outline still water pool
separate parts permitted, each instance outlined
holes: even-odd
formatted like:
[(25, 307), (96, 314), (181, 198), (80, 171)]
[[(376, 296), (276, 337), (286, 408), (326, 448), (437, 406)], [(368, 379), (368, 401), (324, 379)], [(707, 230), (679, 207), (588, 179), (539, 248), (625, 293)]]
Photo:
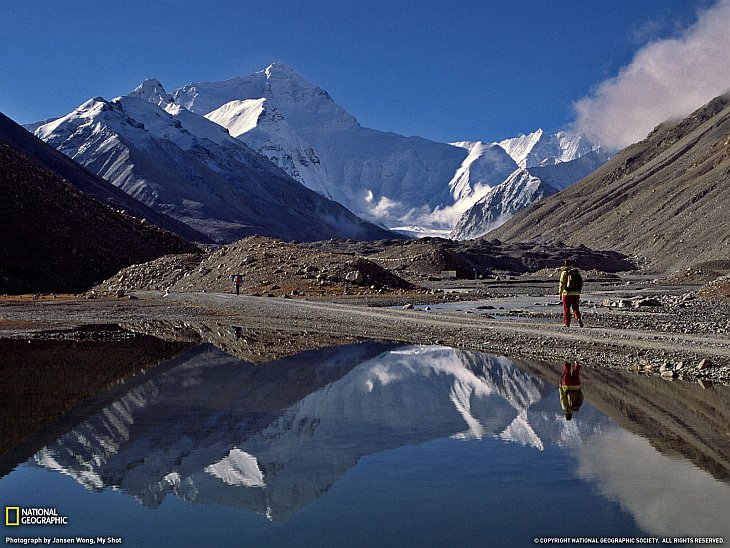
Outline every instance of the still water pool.
[[(677, 431), (652, 434), (651, 422), (628, 416), (624, 392), (606, 385), (605, 372), (583, 368), (584, 403), (568, 422), (562, 410), (557, 384), (563, 364), (518, 364), (506, 358), (436, 346), (408, 346), (386, 343), (364, 343), (305, 352), (265, 364), (246, 363), (209, 344), (194, 346), (68, 414), (63, 429), (41, 443), (0, 479), (0, 499), (5, 507), (50, 508), (69, 519), (66, 526), (4, 526), (4, 537), (121, 538), (124, 546), (528, 546), (535, 537), (723, 537), (730, 543), (730, 485), (727, 481), (727, 447), (703, 446), (702, 433), (675, 416), (668, 421)], [(729, 402), (727, 391), (715, 389), (712, 401)]]

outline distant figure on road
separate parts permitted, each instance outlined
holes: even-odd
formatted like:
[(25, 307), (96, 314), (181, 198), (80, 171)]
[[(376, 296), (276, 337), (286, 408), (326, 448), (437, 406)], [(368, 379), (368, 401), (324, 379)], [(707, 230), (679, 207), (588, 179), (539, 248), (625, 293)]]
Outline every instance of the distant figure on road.
[(559, 296), (563, 303), (563, 317), (565, 327), (570, 327), (571, 321), (571, 307), (575, 317), (578, 321), (580, 327), (583, 327), (583, 323), (580, 310), (579, 311), (580, 298), (583, 282), (579, 269), (573, 266), (571, 260), (566, 258), (561, 273), (559, 287)]
[(242, 283), (243, 279), (243, 275), (239, 274), (233, 274), (235, 275), (231, 275), (231, 281), (235, 284), (236, 294), (239, 295), (240, 293), (240, 287)]
[(572, 414), (578, 411), (583, 401), (583, 397), (581, 388), (579, 372), (581, 367), (579, 363), (575, 362), (571, 369), (570, 363), (565, 361), (563, 375), (560, 387), (560, 402), (567, 421), (572, 420)]

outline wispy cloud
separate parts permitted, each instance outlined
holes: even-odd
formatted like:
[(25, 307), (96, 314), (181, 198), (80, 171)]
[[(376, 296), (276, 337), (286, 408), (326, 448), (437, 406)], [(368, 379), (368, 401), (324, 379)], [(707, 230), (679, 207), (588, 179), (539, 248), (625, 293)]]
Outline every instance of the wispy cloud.
[(601, 83), (592, 94), (576, 102), (574, 106), (576, 113), (576, 129), (608, 147), (618, 149), (643, 139), (654, 127), (666, 120), (684, 117), (713, 98), (730, 90), (730, 0), (721, 0), (702, 12), (695, 23), (676, 37), (654, 41), (641, 48), (628, 66), (624, 67), (618, 75)]

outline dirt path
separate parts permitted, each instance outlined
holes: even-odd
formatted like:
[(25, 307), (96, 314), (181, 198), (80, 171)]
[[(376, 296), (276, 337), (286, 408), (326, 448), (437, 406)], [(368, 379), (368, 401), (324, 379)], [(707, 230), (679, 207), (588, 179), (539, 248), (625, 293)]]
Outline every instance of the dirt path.
[(730, 359), (730, 338), (725, 337), (658, 333), (649, 331), (594, 327), (566, 329), (560, 325), (508, 319), (503, 320), (456, 313), (375, 308), (320, 302), (267, 299), (245, 297), (235, 300), (228, 295), (207, 295), (195, 294), (192, 299), (184, 298), (186, 302), (196, 301), (202, 304), (214, 304), (219, 308), (251, 313), (258, 309), (266, 312), (268, 320), (285, 319), (319, 318), (323, 321), (345, 322), (349, 330), (359, 325), (381, 325), (384, 330), (394, 330), (398, 332), (408, 329), (441, 328), (452, 329), (456, 327), (474, 332), (486, 330), (505, 336), (550, 337), (558, 341), (587, 345), (603, 340), (620, 342), (622, 346), (640, 349), (666, 350), (677, 352), (693, 348), (701, 348), (704, 354), (725, 360)]
[[(726, 333), (710, 335), (607, 326), (563, 328), (558, 320), (500, 317), (453, 311), (407, 310), (294, 299), (255, 297), (210, 293), (171, 293), (163, 298), (150, 293), (140, 295), (140, 300), (78, 300), (19, 303), (0, 307), (0, 336), (19, 336), (33, 329), (69, 327), (75, 324), (170, 321), (197, 321), (300, 333), (321, 333), (334, 336), (367, 338), (425, 344), (437, 344), (488, 352), (516, 358), (530, 358), (548, 361), (577, 360), (602, 366), (659, 374), (661, 367), (667, 377), (730, 382), (730, 338)], [(700, 370), (696, 367), (703, 358), (713, 366)]]
[[(677, 375), (686, 378), (707, 377), (721, 380), (730, 378), (730, 339), (725, 335), (704, 335), (661, 332), (617, 327), (563, 328), (559, 321), (553, 322), (496, 318), (452, 311), (443, 312), (381, 308), (289, 299), (245, 297), (235, 298), (230, 294), (169, 294), (168, 302), (194, 306), (227, 315), (244, 325), (265, 329), (312, 331), (337, 335), (384, 339), (423, 344), (438, 344), (484, 351), (516, 357), (530, 357), (550, 361), (581, 360), (613, 367), (647, 370), (652, 367), (657, 374), (663, 364), (677, 370)], [(716, 366), (705, 372), (698, 371), (696, 365), (704, 358)]]

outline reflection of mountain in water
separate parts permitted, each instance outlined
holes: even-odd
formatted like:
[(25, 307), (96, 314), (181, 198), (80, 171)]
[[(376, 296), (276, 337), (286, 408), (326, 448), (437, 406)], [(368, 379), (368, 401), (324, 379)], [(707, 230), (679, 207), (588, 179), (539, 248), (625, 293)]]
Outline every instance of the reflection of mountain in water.
[(515, 366), (509, 359), (439, 347), (403, 346), (369, 343), (308, 352), (261, 366), (244, 363), (206, 344), (181, 357), (178, 363), (134, 389), (35, 455), (37, 464), (69, 474), (89, 489), (117, 486), (149, 506), (157, 506), (168, 492), (195, 502), (243, 506), (281, 520), (324, 492), (364, 455), (444, 437), (475, 438), (493, 436), (541, 449), (545, 443), (574, 444), (609, 422), (588, 406), (568, 424), (561, 417), (556, 387)]

